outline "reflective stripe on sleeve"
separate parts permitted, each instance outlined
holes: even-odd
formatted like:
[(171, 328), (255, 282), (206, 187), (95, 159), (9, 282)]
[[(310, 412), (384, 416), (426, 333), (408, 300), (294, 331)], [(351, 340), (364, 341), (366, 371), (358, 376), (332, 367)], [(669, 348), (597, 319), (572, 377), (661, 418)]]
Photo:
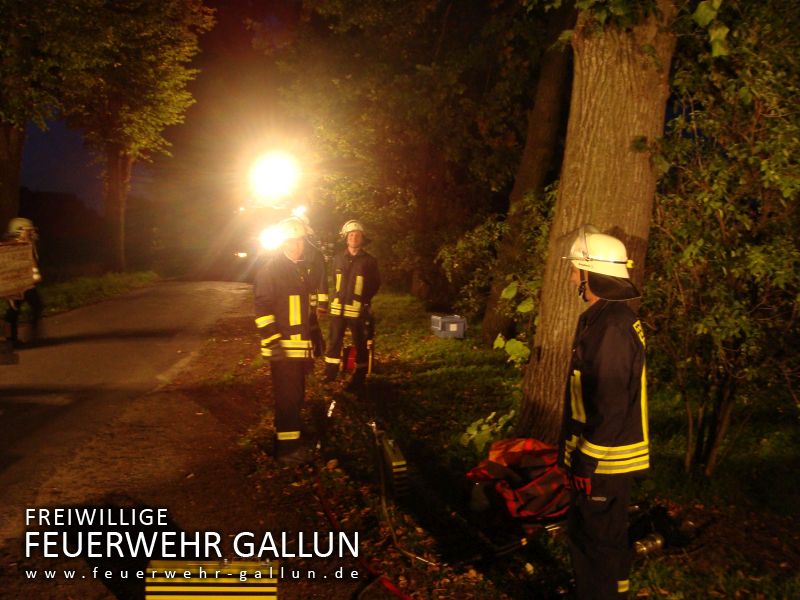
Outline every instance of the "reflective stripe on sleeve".
[(262, 339), (261, 342), (261, 346), (264, 347), (268, 345), (272, 342), (280, 338), (282, 334), (278, 333), (266, 338)]
[(254, 320), (257, 328), (262, 328), (276, 322), (275, 315), (266, 315), (264, 316), (258, 317)]

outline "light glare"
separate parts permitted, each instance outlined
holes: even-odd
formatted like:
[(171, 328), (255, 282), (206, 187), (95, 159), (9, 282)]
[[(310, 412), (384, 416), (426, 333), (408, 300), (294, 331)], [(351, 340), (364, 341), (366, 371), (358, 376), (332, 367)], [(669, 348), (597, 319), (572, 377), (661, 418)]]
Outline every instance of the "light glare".
[(264, 249), (269, 251), (277, 249), (284, 242), (284, 233), (281, 227), (274, 225), (261, 231), (258, 237), (260, 245)]
[(273, 152), (258, 158), (250, 169), (249, 178), (251, 190), (256, 198), (268, 201), (273, 201), (287, 196), (294, 192), (300, 180), (300, 169), (297, 160), (292, 156), (283, 152)]

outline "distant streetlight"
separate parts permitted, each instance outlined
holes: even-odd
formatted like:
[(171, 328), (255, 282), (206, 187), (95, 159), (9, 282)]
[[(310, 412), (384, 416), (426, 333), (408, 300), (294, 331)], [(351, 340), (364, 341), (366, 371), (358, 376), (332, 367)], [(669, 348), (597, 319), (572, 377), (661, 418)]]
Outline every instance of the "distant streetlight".
[(274, 151), (259, 157), (253, 164), (249, 173), (250, 190), (258, 203), (263, 203), (277, 208), (281, 206), (281, 200), (291, 195), (298, 186), (301, 175), (299, 164), (293, 156), (287, 153), (279, 151)]

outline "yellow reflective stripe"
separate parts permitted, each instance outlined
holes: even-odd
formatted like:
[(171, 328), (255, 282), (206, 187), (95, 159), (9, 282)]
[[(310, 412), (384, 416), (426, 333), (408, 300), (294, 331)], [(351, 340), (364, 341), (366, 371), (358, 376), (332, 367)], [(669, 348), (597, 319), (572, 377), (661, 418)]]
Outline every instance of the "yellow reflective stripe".
[(617, 583), (617, 589), (618, 593), (623, 593), (628, 592), (630, 587), (630, 583), (629, 580), (618, 580)]
[(632, 458), (648, 452), (649, 446), (648, 442), (644, 441), (633, 444), (620, 446), (602, 446), (594, 444), (581, 437), (578, 446), (581, 452), (594, 458), (601, 459), (621, 459)]
[(311, 349), (303, 349), (299, 350), (295, 349), (289, 349), (284, 351), (287, 358), (311, 358)]
[(565, 443), (564, 462), (566, 466), (571, 466), (571, 455), (577, 446), (578, 439), (576, 435), (573, 434)]
[(298, 325), (302, 323), (301, 307), (301, 302), (300, 295), (289, 295), (289, 325), (291, 326)]
[(317, 294), (317, 300), (320, 302), (327, 302), (329, 298), (328, 294), (324, 294), (321, 293)]
[(258, 328), (262, 328), (267, 326), (270, 324), (275, 323), (276, 320), (274, 315), (265, 315), (255, 319), (255, 323)]
[(290, 337), (291, 340), (301, 340), (302, 338), (302, 334), (292, 334)]
[(342, 276), (341, 273), (336, 273), (335, 278), (335, 289), (337, 292), (340, 291), (341, 281)]
[(294, 349), (298, 349), (311, 348), (312, 344), (310, 340), (295, 339), (293, 335), (293, 339), (288, 340), (286, 339), (281, 340), (281, 346), (284, 348)]
[(325, 359), (324, 359), (326, 363), (331, 364), (340, 364), (341, 360), (339, 358), (335, 358), (327, 357), (326, 355)]
[(640, 321), (638, 320), (632, 325), (639, 338), (643, 346), (646, 346), (644, 333), (643, 328)]
[(359, 275), (357, 275), (355, 281), (354, 294), (359, 296), (362, 294), (363, 288), (364, 280), (363, 276)]
[(289, 440), (293, 440), (300, 439), (301, 435), (301, 431), (286, 431), (284, 432), (277, 432), (277, 439), (282, 441)]
[(599, 461), (595, 472), (599, 474), (620, 474), (649, 469), (649, 456), (645, 456), (640, 458), (623, 461)]
[(278, 333), (266, 338), (261, 340), (261, 346), (265, 346), (269, 344), (275, 340), (280, 338), (282, 334)]
[(646, 371), (646, 367), (644, 364), (642, 370), (640, 395), (641, 406), (642, 424), (643, 440), (648, 443), (649, 440), (648, 411), (647, 392)]
[(579, 422), (584, 423), (586, 422), (586, 417), (583, 399), (582, 397), (581, 374), (579, 370), (573, 370), (573, 373), (570, 379), (570, 395), (572, 419)]

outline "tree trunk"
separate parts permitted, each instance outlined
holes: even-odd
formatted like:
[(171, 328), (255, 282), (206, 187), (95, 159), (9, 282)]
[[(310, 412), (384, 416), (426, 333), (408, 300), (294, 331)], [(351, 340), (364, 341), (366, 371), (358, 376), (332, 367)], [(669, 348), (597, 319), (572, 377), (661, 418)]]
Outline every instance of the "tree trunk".
[(20, 174), (25, 135), (24, 129), (8, 123), (2, 122), (0, 126), (0, 226), (4, 233), (6, 225), (10, 219), (19, 215), (19, 200)]
[(554, 166), (554, 159), (565, 110), (565, 103), (568, 85), (569, 49), (561, 47), (553, 47), (560, 34), (574, 25), (576, 14), (570, 2), (553, 13), (548, 23), (546, 43), (548, 47), (542, 57), (534, 103), (528, 114), (526, 142), (510, 196), (507, 220), (507, 232), (498, 249), (498, 258), (482, 325), (482, 337), (485, 343), (493, 343), (498, 334), (510, 335), (513, 322), (499, 307), (500, 295), (507, 284), (506, 275), (514, 271), (526, 249), (521, 247), (518, 241), (524, 217), (520, 206), (527, 193), (541, 194), (547, 182), (547, 175)]
[(573, 232), (581, 225), (590, 223), (623, 240), (635, 265), (633, 280), (641, 286), (644, 259), (656, 183), (656, 175), (646, 145), (654, 142), (663, 133), (665, 106), (668, 95), (668, 74), (675, 41), (668, 28), (675, 11), (671, 1), (659, 0), (660, 16), (651, 15), (631, 29), (624, 30), (611, 26), (601, 29), (593, 28), (589, 13), (581, 12), (573, 36), (574, 74), (565, 152), (554, 218), (550, 233), (539, 315), (540, 320), (523, 383), (524, 398), (517, 432), (551, 442), (557, 441), (561, 423), (563, 397), (573, 335), (578, 315), (584, 308), (569, 280), (570, 264), (562, 259), (569, 249)]
[(720, 449), (730, 427), (731, 418), (734, 405), (733, 396), (732, 383), (728, 382), (725, 386), (720, 403), (720, 407), (715, 413), (715, 419), (716, 425), (713, 439), (711, 441), (706, 462), (705, 460), (704, 473), (705, 477), (711, 477), (717, 465)]
[(121, 147), (111, 144), (106, 148), (106, 162), (104, 200), (105, 217), (108, 229), (108, 238), (110, 261), (110, 268), (115, 271), (122, 272), (126, 267), (125, 238), (125, 220), (127, 195), (129, 190), (132, 165), (132, 158)]

